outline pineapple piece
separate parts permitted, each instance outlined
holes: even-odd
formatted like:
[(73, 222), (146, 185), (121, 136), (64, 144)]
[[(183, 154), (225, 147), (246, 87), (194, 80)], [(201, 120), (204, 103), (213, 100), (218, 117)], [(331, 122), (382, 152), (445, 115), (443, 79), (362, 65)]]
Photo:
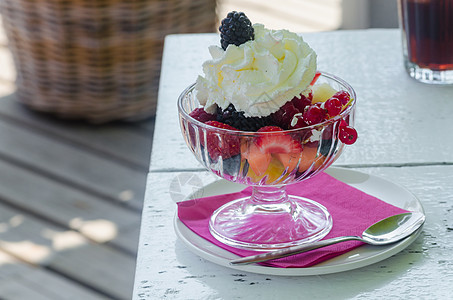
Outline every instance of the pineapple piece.
[(312, 91), (313, 89), (313, 96), (312, 103), (320, 102), (324, 102), (326, 101), (334, 95), (334, 94), (338, 91), (334, 89), (327, 83), (321, 83), (323, 84), (318, 84), (313, 86)]

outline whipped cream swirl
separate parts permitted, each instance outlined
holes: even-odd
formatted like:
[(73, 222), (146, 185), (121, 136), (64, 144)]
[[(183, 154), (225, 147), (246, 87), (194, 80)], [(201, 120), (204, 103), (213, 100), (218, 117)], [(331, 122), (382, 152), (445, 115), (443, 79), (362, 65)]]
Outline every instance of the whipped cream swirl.
[(235, 106), (236, 110), (244, 112), (245, 116), (252, 117), (258, 117), (267, 116), (275, 112), (283, 105), (306, 90), (315, 75), (316, 69), (316, 54), (300, 36), (287, 30), (268, 30), (261, 24), (254, 24), (255, 39), (239, 46), (229, 45), (226, 51), (217, 46), (210, 46), (209, 50), (212, 58), (203, 64), (204, 76), (198, 76), (195, 89), (198, 101), (204, 106), (206, 111), (211, 112), (215, 109), (215, 103), (224, 110), (231, 103)]

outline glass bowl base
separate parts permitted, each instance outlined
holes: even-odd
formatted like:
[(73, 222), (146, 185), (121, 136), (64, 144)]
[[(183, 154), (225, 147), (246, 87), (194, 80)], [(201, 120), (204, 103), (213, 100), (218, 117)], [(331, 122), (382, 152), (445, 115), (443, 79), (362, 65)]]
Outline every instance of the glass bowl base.
[(241, 198), (230, 202), (224, 205), (215, 211), (211, 217), (209, 225), (210, 233), (219, 241), (229, 246), (250, 250), (261, 251), (268, 251), (313, 242), (319, 240), (329, 233), (332, 227), (332, 219), (326, 208), (320, 204), (307, 198), (289, 195), (287, 201), (280, 203), (256, 203), (249, 197)]

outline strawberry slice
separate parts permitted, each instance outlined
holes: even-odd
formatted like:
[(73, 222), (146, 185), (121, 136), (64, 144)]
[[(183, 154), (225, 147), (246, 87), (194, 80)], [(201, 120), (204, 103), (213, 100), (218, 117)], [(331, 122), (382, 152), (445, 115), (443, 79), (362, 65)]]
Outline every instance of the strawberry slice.
[[(218, 160), (219, 156), (223, 159), (227, 159), (240, 153), (240, 139), (237, 135), (229, 133), (223, 132), (220, 130), (211, 129), (207, 129), (207, 145), (206, 145), (208, 153), (213, 160)], [(224, 123), (216, 121), (208, 121), (204, 124), (218, 128), (238, 131), (238, 129)]]
[(318, 155), (318, 151), (316, 147), (305, 147), (299, 164), (299, 170), (300, 172), (304, 172), (310, 168), (312, 166), (313, 166), (313, 170), (315, 170), (321, 167), (325, 159), (325, 157), (321, 155)]
[[(288, 167), (290, 170), (294, 169), (299, 157), (302, 150), (301, 144), (297, 141), (291, 138), (291, 136), (285, 134), (283, 129), (277, 126), (266, 126), (261, 128), (257, 131), (258, 135), (254, 144), (251, 145), (247, 152), (243, 152), (243, 153), (251, 168), (257, 176), (261, 176), (265, 174), (271, 162), (273, 156), (276, 155), (276, 158), (282, 163), (284, 167)], [(280, 157), (276, 154), (281, 154), (281, 157)]]
[(302, 145), (297, 141), (292, 138), (288, 135), (281, 133), (283, 130), (282, 128), (275, 126), (266, 126), (256, 131), (263, 134), (259, 135), (255, 143), (262, 153), (300, 153), (302, 150)]

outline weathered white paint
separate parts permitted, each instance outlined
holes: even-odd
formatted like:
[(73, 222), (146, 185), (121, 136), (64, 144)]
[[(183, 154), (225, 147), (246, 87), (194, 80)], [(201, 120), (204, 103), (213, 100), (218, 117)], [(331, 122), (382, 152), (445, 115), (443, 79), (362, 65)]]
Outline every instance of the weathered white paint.
[[(173, 228), (173, 222), (176, 206), (170, 194), (169, 182), (182, 173), (151, 173), (148, 179), (148, 186), (152, 186), (147, 193), (143, 212), (135, 281), (134, 299), (328, 299), (398, 299), (402, 297), (409, 299), (448, 299), (451, 295), (451, 281), (453, 277), (453, 259), (450, 254), (453, 250), (453, 209), (452, 205), (453, 185), (453, 166), (426, 166), (424, 167), (388, 167), (357, 169), (357, 170), (386, 178), (405, 187), (415, 194), (423, 204), (427, 218), (423, 231), (417, 240), (406, 249), (390, 258), (363, 268), (346, 272), (327, 275), (300, 277), (285, 277), (247, 273), (219, 266), (195, 255), (177, 238)], [(216, 180), (213, 176), (204, 172), (195, 173), (205, 184)]]

